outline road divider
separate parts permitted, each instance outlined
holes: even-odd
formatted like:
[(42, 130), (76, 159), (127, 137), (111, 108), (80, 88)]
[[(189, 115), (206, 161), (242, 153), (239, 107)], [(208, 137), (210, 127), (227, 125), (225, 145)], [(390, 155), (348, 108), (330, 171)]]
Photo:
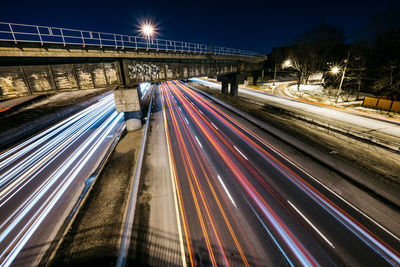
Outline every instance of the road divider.
[(116, 264), (117, 267), (125, 266), (128, 255), (132, 232), (132, 227), (133, 223), (137, 199), (138, 190), (142, 167), (145, 148), (146, 143), (151, 112), (154, 93), (154, 87), (151, 94), (150, 101), (148, 109), (146, 122), (143, 134), (138, 157), (132, 182), (129, 195), (129, 200), (126, 209), (123, 229), (118, 256)]

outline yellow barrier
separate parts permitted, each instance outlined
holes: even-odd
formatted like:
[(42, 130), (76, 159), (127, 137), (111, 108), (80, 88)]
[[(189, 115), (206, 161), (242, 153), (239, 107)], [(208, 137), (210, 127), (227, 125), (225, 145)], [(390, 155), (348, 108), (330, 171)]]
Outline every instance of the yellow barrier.
[(383, 99), (376, 98), (370, 97), (365, 97), (362, 105), (363, 107), (372, 108), (388, 111), (399, 113), (400, 113), (400, 101), (394, 101)]
[(400, 113), (400, 101), (393, 101), (392, 108), (391, 106), (391, 111), (394, 112)]
[(372, 108), (376, 108), (378, 101), (378, 99), (376, 98), (369, 97), (365, 97), (363, 103), (363, 107)]
[(377, 109), (385, 110), (386, 111), (390, 111), (391, 105), (393, 101), (384, 99), (379, 99), (377, 106)]

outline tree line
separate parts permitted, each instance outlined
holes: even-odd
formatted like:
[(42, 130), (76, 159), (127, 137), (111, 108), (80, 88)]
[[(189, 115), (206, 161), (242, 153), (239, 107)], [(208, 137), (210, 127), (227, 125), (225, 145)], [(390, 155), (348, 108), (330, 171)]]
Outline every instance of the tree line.
[(273, 48), (266, 65), (271, 69), (284, 69), (295, 72), (298, 86), (302, 84), (307, 84), (311, 75), (317, 72), (323, 72), (324, 88), (340, 88), (347, 92), (363, 91), (396, 100), (400, 99), (400, 12), (396, 10), (390, 10), (376, 14), (360, 27), (351, 33), (351, 38), (345, 38), (344, 30), (331, 25), (319, 25), (299, 35), (293, 42), (286, 46)]

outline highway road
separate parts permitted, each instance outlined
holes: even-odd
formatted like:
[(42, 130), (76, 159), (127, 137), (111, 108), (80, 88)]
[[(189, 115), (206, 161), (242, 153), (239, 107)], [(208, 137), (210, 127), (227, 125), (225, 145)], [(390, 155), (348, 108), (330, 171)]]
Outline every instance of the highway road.
[(116, 112), (112, 93), (83, 110), (11, 148), (0, 153), (0, 266), (7, 266), (11, 265), (20, 266), (25, 265), (36, 266), (56, 235), (61, 226), (76, 204), (84, 188), (92, 182), (97, 168), (118, 134), (124, 128), (124, 121), (123, 114)]
[(212, 265), (243, 266), (320, 266), (350, 265), (355, 266), (400, 266), (400, 239), (328, 188), (293, 162), (282, 151), (247, 128), (222, 109), (208, 101), (184, 84), (176, 81), (161, 83), (162, 98), (170, 160), (177, 200), (176, 208), (178, 224), (181, 230), (180, 244), (182, 264), (204, 266)]
[[(338, 125), (340, 123), (344, 124), (347, 127), (356, 129), (367, 133), (376, 134), (380, 137), (384, 137), (385, 139), (399, 143), (400, 141), (400, 121), (370, 114), (340, 109), (322, 105), (318, 105), (268, 94), (243, 88), (239, 88), (239, 95), (254, 97), (264, 101), (269, 104), (284, 108), (299, 114), (303, 114), (310, 118), (318, 116), (323, 117), (325, 121), (330, 121), (334, 124)], [(205, 85), (211, 88), (221, 90), (221, 85), (217, 83), (196, 78), (192, 78), (191, 81)]]

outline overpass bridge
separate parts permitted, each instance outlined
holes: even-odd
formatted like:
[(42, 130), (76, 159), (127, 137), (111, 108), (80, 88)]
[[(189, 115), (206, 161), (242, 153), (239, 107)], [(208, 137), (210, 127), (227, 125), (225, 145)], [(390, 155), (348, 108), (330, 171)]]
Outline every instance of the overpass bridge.
[(228, 94), (228, 83), (230, 83), (230, 95), (237, 96), (238, 86), (247, 76), (259, 77), (265, 56), (254, 52), (187, 42), (159, 39), (152, 39), (136, 36), (43, 26), (7, 23), (0, 22), (0, 99), (36, 94), (45, 94), (76, 90), (114, 86), (119, 88), (114, 93), (117, 110), (125, 113), (127, 120), (127, 130), (133, 130), (141, 127), (140, 119), (141, 115), (137, 87), (141, 81), (156, 82), (165, 80), (182, 79), (198, 76), (217, 76), (222, 83), (223, 92)]

